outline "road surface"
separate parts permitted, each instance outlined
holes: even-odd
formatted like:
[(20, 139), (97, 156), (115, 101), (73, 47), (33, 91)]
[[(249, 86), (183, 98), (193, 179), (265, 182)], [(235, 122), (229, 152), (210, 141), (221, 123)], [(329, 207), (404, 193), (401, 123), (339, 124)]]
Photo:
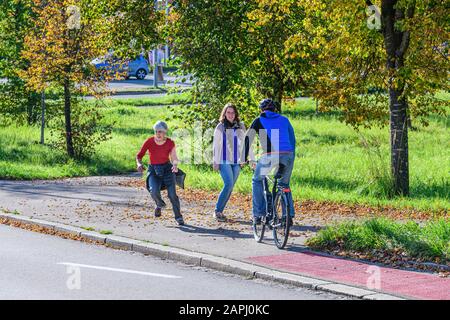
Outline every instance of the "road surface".
[(226, 299), (308, 299), (344, 299), (340, 296), (298, 288), (294, 288), (257, 280), (244, 280), (243, 278), (201, 268), (194, 267), (143, 255), (65, 239), (6, 226), (0, 224), (0, 236), (1, 240), (0, 255), (0, 299)]

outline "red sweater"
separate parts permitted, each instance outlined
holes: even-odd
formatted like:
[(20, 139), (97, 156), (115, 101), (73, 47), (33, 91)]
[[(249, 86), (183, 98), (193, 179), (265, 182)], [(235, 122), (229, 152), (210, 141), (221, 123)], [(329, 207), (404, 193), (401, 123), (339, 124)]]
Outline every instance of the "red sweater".
[(136, 157), (140, 160), (144, 157), (148, 150), (149, 156), (149, 163), (153, 165), (164, 164), (170, 161), (169, 156), (175, 146), (175, 144), (172, 140), (168, 138), (164, 144), (160, 145), (156, 144), (153, 136), (145, 141)]

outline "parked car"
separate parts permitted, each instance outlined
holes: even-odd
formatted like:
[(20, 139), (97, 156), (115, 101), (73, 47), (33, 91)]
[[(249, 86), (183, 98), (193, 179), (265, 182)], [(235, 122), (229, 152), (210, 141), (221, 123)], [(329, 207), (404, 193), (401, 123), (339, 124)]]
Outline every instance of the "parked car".
[(112, 56), (94, 59), (92, 62), (96, 68), (100, 70), (104, 70), (110, 73), (117, 73), (124, 74), (127, 79), (131, 77), (135, 77), (139, 80), (144, 80), (149, 72), (149, 66), (148, 62), (143, 55), (139, 55), (136, 59), (132, 60), (121, 60)]

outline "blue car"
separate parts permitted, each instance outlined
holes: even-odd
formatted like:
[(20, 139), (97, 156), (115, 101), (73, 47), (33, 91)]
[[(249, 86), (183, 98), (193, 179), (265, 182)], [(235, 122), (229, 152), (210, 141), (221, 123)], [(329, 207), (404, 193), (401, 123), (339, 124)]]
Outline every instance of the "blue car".
[(110, 73), (120, 73), (125, 75), (126, 79), (133, 77), (137, 78), (139, 80), (144, 80), (149, 72), (149, 67), (148, 62), (143, 55), (139, 55), (135, 60), (120, 60), (116, 58), (112, 57), (97, 58), (92, 62), (96, 68), (100, 70), (104, 70)]

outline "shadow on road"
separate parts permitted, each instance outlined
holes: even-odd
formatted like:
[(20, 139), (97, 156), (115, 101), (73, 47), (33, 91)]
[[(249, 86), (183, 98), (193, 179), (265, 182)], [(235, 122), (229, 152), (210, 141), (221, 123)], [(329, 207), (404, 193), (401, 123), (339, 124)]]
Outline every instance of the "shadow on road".
[(178, 227), (181, 231), (198, 235), (202, 236), (213, 237), (228, 237), (234, 239), (246, 239), (253, 238), (253, 235), (249, 234), (242, 233), (242, 232), (237, 230), (225, 229), (221, 227), (216, 229), (210, 228), (212, 229), (191, 225), (185, 224), (184, 226)]

